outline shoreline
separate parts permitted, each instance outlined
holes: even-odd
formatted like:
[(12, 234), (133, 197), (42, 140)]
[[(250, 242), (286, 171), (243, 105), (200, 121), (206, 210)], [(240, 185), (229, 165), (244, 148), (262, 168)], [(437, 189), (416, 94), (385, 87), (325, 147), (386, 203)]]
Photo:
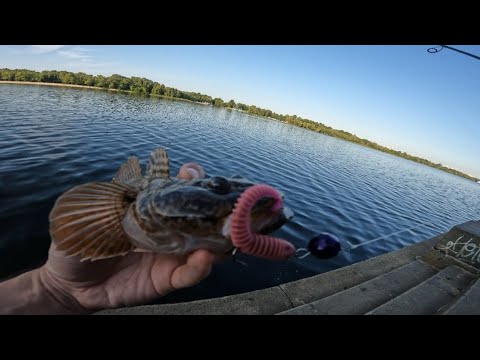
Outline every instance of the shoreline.
[(160, 98), (177, 101), (181, 101), (193, 103), (201, 105), (211, 105), (186, 99), (172, 97), (163, 95), (149, 94), (138, 94), (128, 90), (124, 90), (107, 88), (92, 86), (71, 84), (55, 83), (40, 82), (22, 81), (0, 80), (0, 84), (28, 85), (50, 86), (63, 87), (83, 89), (95, 90), (108, 91), (127, 94), (136, 95), (140, 95), (148, 97), (155, 97)]
[(67, 87), (80, 88), (95, 89), (115, 91), (117, 92), (123, 90), (113, 89), (107, 89), (99, 87), (83, 85), (68, 84), (58, 83), (35, 82), (27, 81), (16, 81), (4, 80), (0, 80), (0, 84), (4, 83), (7, 84), (17, 84), (21, 85), (23, 84), (30, 85), (51, 86)]

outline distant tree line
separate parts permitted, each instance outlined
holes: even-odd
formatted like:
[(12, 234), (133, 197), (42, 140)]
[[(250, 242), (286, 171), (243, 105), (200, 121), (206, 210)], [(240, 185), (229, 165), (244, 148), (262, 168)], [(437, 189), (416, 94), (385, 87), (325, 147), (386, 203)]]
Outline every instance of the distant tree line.
[(327, 135), (342, 139), (417, 162), (475, 181), (479, 179), (458, 171), (409, 154), (385, 147), (342, 130), (334, 129), (321, 123), (316, 122), (293, 115), (278, 114), (267, 109), (263, 109), (252, 105), (237, 103), (233, 100), (226, 102), (220, 98), (215, 98), (199, 93), (182, 91), (145, 78), (135, 77), (129, 78), (116, 74), (107, 77), (100, 75), (89, 75), (82, 72), (76, 73), (64, 71), (43, 71), (39, 72), (25, 69), (5, 69), (0, 69), (0, 80), (7, 81), (19, 81), (53, 83), (87, 86), (105, 89), (110, 89), (138, 94), (158, 96), (181, 99), (207, 104), (214, 106), (233, 109), (257, 116), (270, 118)]

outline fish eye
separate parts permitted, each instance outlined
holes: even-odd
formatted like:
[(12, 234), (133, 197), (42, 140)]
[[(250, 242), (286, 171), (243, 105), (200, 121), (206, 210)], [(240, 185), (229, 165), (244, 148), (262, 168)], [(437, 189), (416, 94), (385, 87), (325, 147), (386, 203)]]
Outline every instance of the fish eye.
[(227, 194), (230, 190), (230, 183), (224, 178), (219, 176), (215, 176), (211, 178), (210, 178), (207, 184), (209, 188), (213, 190), (216, 193), (223, 194)]

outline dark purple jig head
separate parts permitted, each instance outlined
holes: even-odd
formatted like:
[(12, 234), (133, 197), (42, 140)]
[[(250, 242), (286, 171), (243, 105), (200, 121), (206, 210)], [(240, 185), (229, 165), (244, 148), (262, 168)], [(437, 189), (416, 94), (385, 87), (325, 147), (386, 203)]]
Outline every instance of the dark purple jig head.
[(340, 252), (341, 248), (340, 242), (335, 236), (328, 233), (321, 233), (310, 240), (308, 245), (308, 249), (312, 255), (318, 258), (325, 259), (331, 258), (335, 256)]
[[(316, 257), (322, 259), (328, 259), (336, 256), (340, 252), (341, 248), (340, 242), (337, 237), (331, 234), (327, 233), (321, 233), (309, 240), (308, 248), (306, 249), (302, 248), (297, 250), (297, 256), (300, 260), (311, 254)], [(306, 252), (300, 256), (301, 251)]]

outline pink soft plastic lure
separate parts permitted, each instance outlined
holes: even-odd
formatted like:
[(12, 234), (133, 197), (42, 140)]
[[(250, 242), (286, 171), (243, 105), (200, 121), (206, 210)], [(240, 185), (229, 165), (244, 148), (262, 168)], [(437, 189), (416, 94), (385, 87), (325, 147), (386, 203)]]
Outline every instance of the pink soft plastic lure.
[(255, 256), (270, 259), (286, 259), (294, 255), (296, 251), (295, 247), (290, 243), (285, 240), (266, 235), (256, 234), (252, 232), (251, 227), (250, 214), (253, 207), (257, 201), (264, 197), (273, 197), (276, 201), (271, 210), (276, 211), (283, 209), (283, 201), (281, 195), (273, 188), (264, 184), (260, 184), (250, 187), (242, 193), (236, 204), (232, 214), (231, 229), (230, 234), (233, 245), (238, 248), (241, 252)]

